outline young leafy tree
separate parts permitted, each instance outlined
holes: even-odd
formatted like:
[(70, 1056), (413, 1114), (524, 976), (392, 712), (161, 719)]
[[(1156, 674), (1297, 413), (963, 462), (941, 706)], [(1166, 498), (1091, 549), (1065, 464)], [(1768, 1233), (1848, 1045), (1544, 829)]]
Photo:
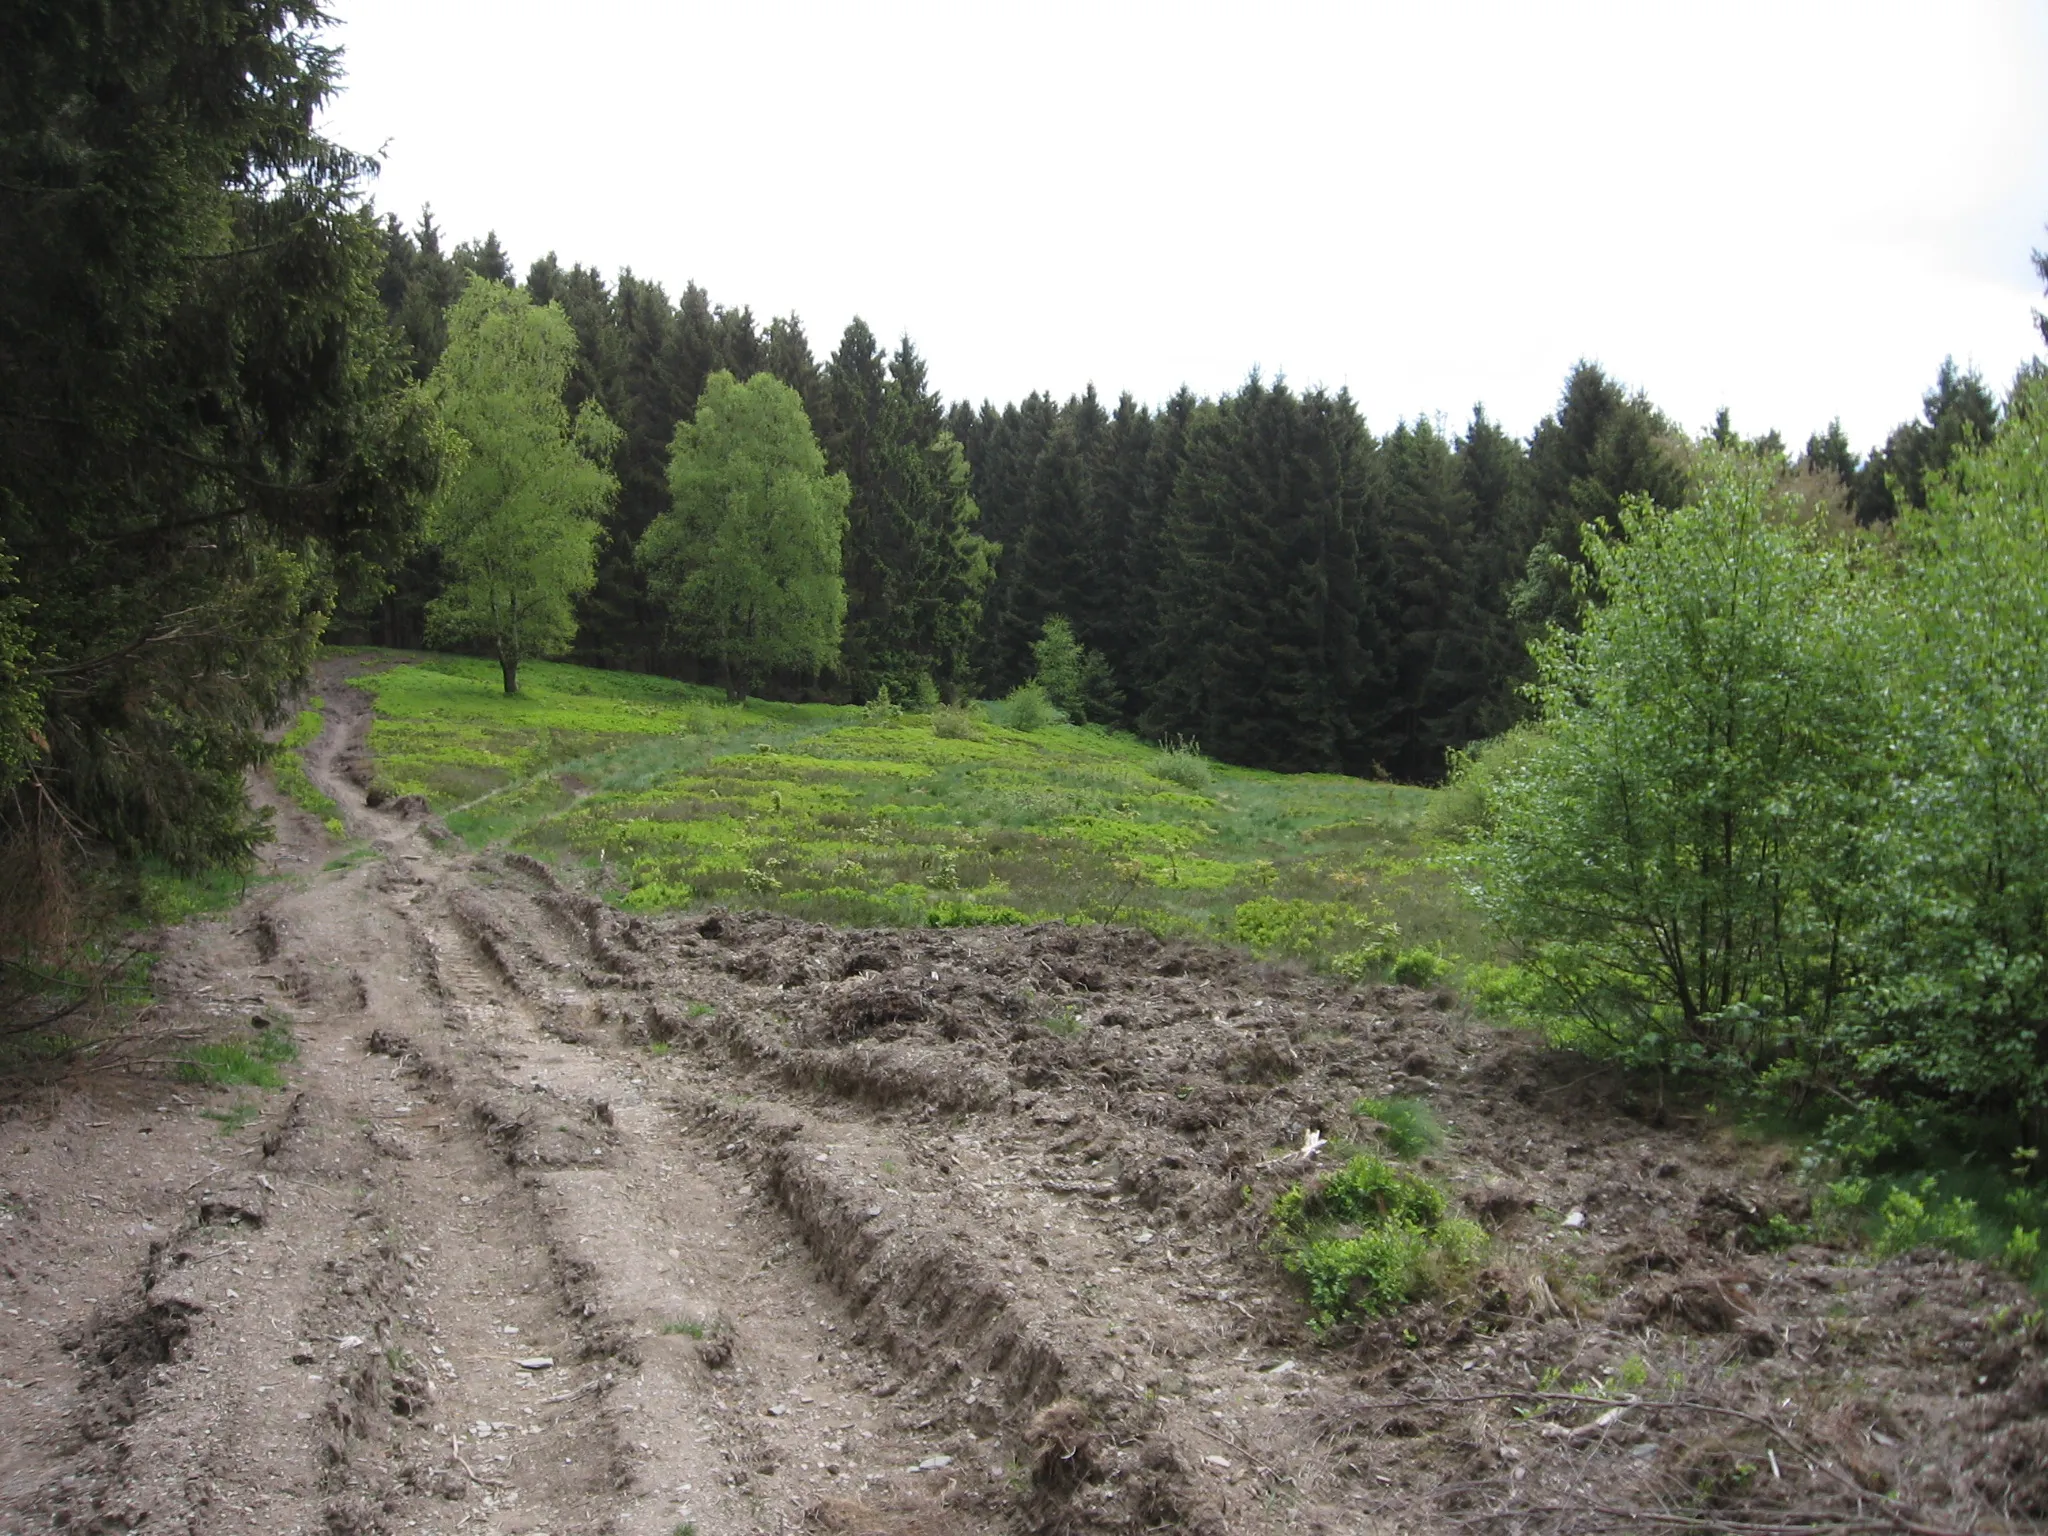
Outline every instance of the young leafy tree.
[(1034, 678), (1049, 700), (1075, 723), (1105, 723), (1118, 718), (1123, 701), (1105, 657), (1099, 651), (1080, 645), (1069, 622), (1062, 614), (1048, 616), (1041, 637), (1032, 647), (1035, 664)]
[(576, 339), (559, 306), (534, 307), (523, 291), (474, 275), (450, 314), (448, 346), (426, 387), (463, 447), (458, 467), (428, 510), (427, 537), (441, 552), (450, 584), (428, 608), (429, 635), (438, 643), (476, 641), (490, 645), (500, 662), (506, 694), (517, 693), (518, 667), (525, 658), (561, 654), (575, 637), (575, 600), (592, 586), (600, 516), (610, 507), (619, 485), (607, 466), (621, 434), (594, 400), (570, 414), (562, 391), (575, 363)]
[(692, 652), (719, 663), (729, 698), (743, 699), (753, 679), (772, 668), (819, 670), (837, 661), (847, 600), (841, 576), (841, 548), (850, 491), (844, 474), (828, 473), (798, 393), (768, 372), (741, 383), (723, 369), (711, 376), (693, 418), (676, 427), (668, 470), (673, 506), (650, 525), (635, 551), (653, 592), (665, 604), (675, 636)]
[(1582, 549), (1600, 596), (1585, 608), (1582, 631), (1555, 628), (1535, 646), (1541, 716), (1525, 752), (1497, 782), (1490, 828), (1477, 853), (1483, 903), (1546, 986), (1552, 1013), (1642, 1061), (1688, 1066), (1733, 1057), (1761, 1065), (1785, 1053), (1820, 1056), (1833, 1039), (1855, 978), (1850, 966), (1881, 730), (1862, 594), (1845, 551), (1777, 490), (1777, 466), (1709, 449), (1698, 500), (1671, 512), (1638, 498), (1625, 503), (1613, 533), (1587, 527)]
[(2048, 379), (2022, 382), (1995, 437), (1928, 482), (1927, 508), (1903, 510), (1896, 529), (1903, 571), (1880, 664), (1887, 673), (1890, 738), (1902, 744), (1877, 829), (1886, 857), (1864, 952), (1871, 977), (1858, 1043), (1860, 1067), (1876, 1078), (1965, 1098), (1982, 1110), (2025, 1116), (2031, 1137), (2048, 1128), (2048, 828)]

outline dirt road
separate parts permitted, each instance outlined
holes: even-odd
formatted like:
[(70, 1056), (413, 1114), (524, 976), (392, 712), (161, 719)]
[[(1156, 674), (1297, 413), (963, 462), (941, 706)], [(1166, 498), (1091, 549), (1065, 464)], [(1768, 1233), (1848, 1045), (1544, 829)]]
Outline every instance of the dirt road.
[[(851, 934), (762, 915), (634, 919), (602, 907), (525, 858), (465, 853), (414, 807), (368, 808), (359, 785), (369, 702), (330, 667), (311, 774), (344, 808), (349, 845), (281, 806), (276, 872), (238, 912), (167, 936), (160, 1018), (296, 1032), (290, 1087), (245, 1126), (204, 1117), (230, 1101), (149, 1078), (93, 1081), (13, 1105), (0, 1135), (0, 1532), (360, 1533), (1207, 1532), (1643, 1529), (1637, 1515), (1774, 1530), (1825, 1518), (1838, 1530), (2027, 1529), (2048, 1514), (2048, 1392), (2038, 1311), (2007, 1281), (1932, 1254), (1871, 1266), (1822, 1247), (1753, 1252), (1770, 1214), (1804, 1214), (1774, 1152), (1663, 1114), (1621, 1082), (1454, 1017), (1407, 989), (1360, 991), (1135, 933), (1067, 928)], [(1277, 1156), (1311, 1130), (1346, 1134), (1354, 1099), (1391, 1090), (1430, 1098), (1451, 1139), (1425, 1166), (1494, 1231), (1492, 1264), (1474, 1292), (1323, 1342), (1261, 1243), (1257, 1210), (1300, 1169)]]

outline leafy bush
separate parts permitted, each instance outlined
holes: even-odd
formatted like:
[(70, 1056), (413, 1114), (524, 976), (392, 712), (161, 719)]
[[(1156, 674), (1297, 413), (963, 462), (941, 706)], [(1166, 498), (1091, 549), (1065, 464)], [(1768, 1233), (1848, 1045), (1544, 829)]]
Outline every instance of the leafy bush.
[(1034, 681), (1021, 684), (1005, 700), (1002, 707), (1002, 723), (1015, 730), (1030, 732), (1051, 724), (1060, 723), (1064, 718), (1051, 702), (1044, 688)]
[(1898, 747), (1873, 836), (1882, 854), (1865, 900), (1863, 1016), (1850, 1041), (1861, 1074), (1907, 1080), (2033, 1120), (2032, 1135), (2048, 1126), (2048, 1053), (2040, 1048), (2040, 1021), (2048, 1015), (2048, 695), (2048, 379), (2036, 378), (2019, 387), (1996, 438), (1930, 484), (1926, 511), (1906, 511), (1896, 524), (1902, 576), (1882, 634), (1889, 740)]
[(1401, 950), (1394, 958), (1389, 970), (1392, 979), (1401, 985), (1420, 988), (1432, 985), (1448, 974), (1451, 968), (1450, 962), (1435, 948), (1417, 945)]
[(1616, 536), (1589, 527), (1584, 544), (1603, 602), (1589, 610), (1581, 634), (1555, 632), (1535, 646), (1542, 721), (1488, 780), (1475, 855), (1482, 903), (1518, 948), (1521, 965), (1544, 984), (1543, 1010), (1636, 1059), (1684, 1066), (1729, 1058), (1753, 1064), (1817, 1048), (1837, 1021), (1851, 978), (1843, 960), (1853, 918), (1842, 896), (1865, 851), (1878, 721), (1863, 589), (1847, 556), (1774, 487), (1771, 468), (1752, 458), (1709, 452), (1698, 503), (1668, 513), (1639, 500), (1625, 506)]
[(940, 704), (931, 711), (931, 728), (934, 736), (945, 739), (964, 740), (978, 739), (980, 733), (973, 712), (965, 707)]
[(1945, 1201), (1935, 1198), (1936, 1180), (1930, 1176), (1924, 1179), (1916, 1193), (1898, 1187), (1889, 1192), (1878, 1212), (1879, 1225), (1872, 1244), (1880, 1255), (1893, 1255), (1924, 1247), (1935, 1247), (1967, 1257), (1978, 1241), (1978, 1214), (1975, 1202), (1953, 1196)]
[(1213, 773), (1209, 761), (1202, 755), (1196, 742), (1186, 737), (1175, 737), (1164, 742), (1152, 770), (1162, 778), (1197, 793), (1208, 794), (1213, 786)]

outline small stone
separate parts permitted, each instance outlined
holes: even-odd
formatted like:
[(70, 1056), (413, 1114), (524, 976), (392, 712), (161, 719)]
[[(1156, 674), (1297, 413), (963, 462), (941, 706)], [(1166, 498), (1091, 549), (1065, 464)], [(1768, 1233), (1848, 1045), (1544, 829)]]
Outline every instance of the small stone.
[(950, 1466), (954, 1459), (951, 1455), (940, 1454), (928, 1457), (919, 1462), (913, 1470), (920, 1472), (940, 1470)]
[(555, 1363), (553, 1357), (541, 1356), (519, 1358), (516, 1363), (520, 1369), (528, 1371), (540, 1371), (552, 1368)]
[(1562, 1224), (1569, 1229), (1583, 1229), (1587, 1224), (1587, 1219), (1583, 1210), (1575, 1208), (1566, 1215)]

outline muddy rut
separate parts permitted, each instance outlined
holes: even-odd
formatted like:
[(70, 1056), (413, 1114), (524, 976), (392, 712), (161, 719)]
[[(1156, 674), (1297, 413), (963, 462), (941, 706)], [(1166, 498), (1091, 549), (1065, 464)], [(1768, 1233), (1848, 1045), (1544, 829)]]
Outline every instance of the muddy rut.
[[(1646, 1089), (1446, 1014), (1443, 1000), (1395, 987), (1360, 991), (1137, 933), (1069, 928), (854, 934), (759, 914), (626, 917), (522, 856), (465, 852), (417, 803), (366, 804), (368, 699), (327, 666), (328, 723), (308, 770), (343, 807), (347, 844), (282, 804), (269, 881), (230, 920), (189, 924), (165, 940), (160, 1015), (243, 1034), (291, 1028), (302, 1054), (250, 1122), (157, 1078), (94, 1083), (12, 1106), (0, 1172), (0, 1531), (581, 1533), (1586, 1530), (1642, 1527), (2020, 1530), (2048, 1518), (2048, 1391), (2038, 1311), (1999, 1277), (1928, 1253), (1874, 1266), (1818, 1245), (1760, 1251), (1771, 1218), (1806, 1215), (1782, 1157), (1686, 1119)], [(1262, 1244), (1257, 1211), (1304, 1168), (1279, 1154), (1311, 1131), (1367, 1137), (1352, 1102), (1391, 1091), (1430, 1099), (1451, 1139), (1425, 1166), (1494, 1232), (1492, 1264), (1469, 1294), (1323, 1339)]]

